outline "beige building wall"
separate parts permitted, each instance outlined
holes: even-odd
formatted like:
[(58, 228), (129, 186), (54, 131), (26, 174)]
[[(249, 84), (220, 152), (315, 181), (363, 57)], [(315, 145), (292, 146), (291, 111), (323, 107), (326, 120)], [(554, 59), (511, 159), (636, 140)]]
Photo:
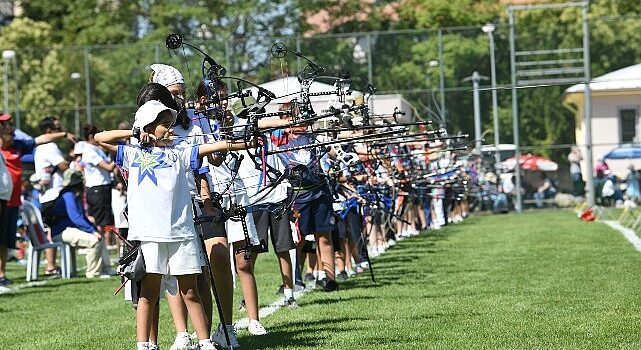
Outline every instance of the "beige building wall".
[[(611, 150), (619, 146), (621, 138), (621, 126), (619, 116), (619, 109), (637, 108), (637, 120), (635, 133), (637, 137), (637, 143), (641, 141), (640, 137), (641, 133), (641, 90), (635, 90), (625, 91), (593, 92), (592, 99), (592, 129), (593, 159), (595, 163)], [(570, 102), (579, 109), (574, 111), (577, 119), (575, 133), (576, 143), (580, 145), (584, 154), (586, 150), (585, 145), (583, 99), (583, 93), (573, 93), (565, 97), (565, 105)], [(628, 166), (632, 165), (637, 169), (641, 169), (641, 159), (635, 160), (606, 160), (611, 170), (621, 179), (625, 178), (628, 172)], [(583, 175), (585, 179), (590, 172), (585, 161), (581, 163)]]

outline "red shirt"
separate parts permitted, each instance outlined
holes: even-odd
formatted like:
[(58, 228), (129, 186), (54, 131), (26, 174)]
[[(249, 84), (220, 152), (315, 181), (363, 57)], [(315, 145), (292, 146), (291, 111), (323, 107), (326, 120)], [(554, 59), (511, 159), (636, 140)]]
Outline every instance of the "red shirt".
[(33, 140), (14, 139), (12, 146), (6, 149), (4, 147), (1, 151), (6, 161), (7, 168), (12, 178), (13, 186), (13, 190), (10, 198), (7, 204), (8, 207), (18, 207), (22, 204), (20, 199), (22, 186), (22, 167), (21, 156), (26, 153), (30, 153), (35, 147), (35, 141)]

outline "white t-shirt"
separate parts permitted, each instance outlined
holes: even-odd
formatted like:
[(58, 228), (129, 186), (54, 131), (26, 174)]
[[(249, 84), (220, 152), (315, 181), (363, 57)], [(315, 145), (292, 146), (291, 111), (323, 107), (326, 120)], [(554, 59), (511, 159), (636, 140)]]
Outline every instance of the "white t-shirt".
[(0, 200), (8, 201), (12, 194), (13, 184), (11, 176), (8, 171), (6, 167), (6, 162), (1, 152), (0, 154)]
[(40, 180), (45, 190), (45, 191), (39, 200), (43, 203), (56, 199), (62, 186), (63, 179), (62, 172), (58, 170), (56, 171), (55, 167), (64, 161), (63, 154), (55, 143), (51, 142), (45, 144), (39, 145), (35, 148), (34, 159), (35, 172), (41, 180)]
[(134, 240), (158, 242), (176, 242), (197, 238), (193, 220), (193, 212), (189, 189), (187, 173), (197, 169), (199, 164), (198, 153), (198, 146), (181, 148), (142, 148), (134, 146), (120, 145), (117, 150), (116, 157), (116, 163), (129, 173), (127, 197), (129, 225), (129, 239)]
[(106, 185), (110, 185), (112, 181), (111, 172), (101, 168), (98, 165), (102, 160), (109, 164), (111, 161), (108, 155), (98, 146), (86, 143), (84, 149), (82, 157), (82, 162), (85, 166), (84, 170), (85, 184), (86, 187), (92, 187)]
[[(288, 188), (292, 186), (286, 179), (270, 189), (270, 182), (267, 176), (263, 177), (262, 171), (257, 169), (254, 163), (251, 159), (251, 155), (247, 151), (243, 151), (244, 158), (241, 163), (239, 174), (242, 178), (245, 185), (249, 201), (251, 205), (278, 203), (287, 198)], [(282, 172), (285, 170), (285, 166), (276, 155), (271, 155), (266, 157), (267, 163), (275, 169)], [(269, 148), (270, 143), (268, 143), (268, 150)]]
[[(177, 136), (173, 143), (175, 147), (180, 148), (184, 148), (205, 143), (205, 140), (203, 135), (202, 130), (198, 125), (190, 124), (189, 128), (185, 129), (180, 126), (174, 127), (174, 135)], [(196, 186), (195, 179), (193, 171), (189, 171), (187, 174), (187, 179), (191, 196), (195, 198), (199, 198), (199, 193)], [(196, 171), (200, 172), (202, 169)]]

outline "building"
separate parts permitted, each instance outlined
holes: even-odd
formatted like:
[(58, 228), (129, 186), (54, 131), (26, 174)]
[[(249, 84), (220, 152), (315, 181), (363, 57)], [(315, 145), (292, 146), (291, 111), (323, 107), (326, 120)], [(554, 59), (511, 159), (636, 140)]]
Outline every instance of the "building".
[[(373, 95), (369, 101), (370, 111), (372, 118), (372, 122), (383, 117), (390, 119), (396, 108), (405, 114), (398, 116), (397, 121), (402, 122), (408, 122), (413, 121), (418, 117), (415, 112), (415, 108), (400, 94), (385, 94), (383, 95)], [(285, 77), (261, 84), (260, 86), (272, 92), (277, 96), (285, 96), (272, 101), (278, 103), (283, 103), (288, 102), (295, 98), (299, 98), (299, 93), (301, 90), (301, 86), (296, 77)], [(340, 106), (337, 95), (322, 95), (320, 96), (310, 96), (310, 101), (314, 110), (319, 115), (327, 112), (331, 106)], [(310, 87), (310, 94), (326, 92), (336, 91), (337, 87), (322, 82), (314, 81)], [(353, 90), (347, 98), (347, 104), (350, 105), (354, 99), (363, 95), (362, 92)], [(266, 112), (273, 112), (278, 109), (277, 105), (271, 104), (266, 107)], [(252, 95), (257, 96), (257, 88), (252, 88)]]
[[(624, 144), (639, 143), (639, 135), (640, 129), (639, 120), (641, 104), (641, 64), (635, 64), (606, 74), (593, 79), (590, 85), (592, 96), (592, 130), (593, 158), (595, 162), (612, 149)], [(577, 145), (585, 145), (584, 98), (584, 84), (577, 84), (564, 91), (562, 105), (574, 113), (576, 122), (575, 137)], [(641, 160), (608, 160), (611, 170), (620, 177), (625, 177), (627, 173), (627, 167), (632, 163), (637, 169), (641, 169)], [(589, 174), (584, 163), (582, 169), (584, 178)]]

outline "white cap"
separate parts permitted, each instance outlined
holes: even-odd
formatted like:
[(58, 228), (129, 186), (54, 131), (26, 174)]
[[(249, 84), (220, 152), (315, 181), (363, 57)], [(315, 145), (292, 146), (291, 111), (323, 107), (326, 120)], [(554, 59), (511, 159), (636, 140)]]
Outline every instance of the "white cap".
[(149, 67), (155, 72), (152, 78), (152, 83), (158, 83), (166, 87), (176, 84), (184, 84), (185, 81), (181, 73), (175, 68), (171, 66), (163, 64), (153, 64)]
[(87, 141), (78, 141), (74, 146), (73, 153), (77, 155), (83, 154), (86, 142)]
[(164, 111), (168, 111), (172, 114), (173, 118), (176, 118), (177, 112), (171, 108), (167, 107), (159, 101), (155, 100), (150, 100), (145, 103), (136, 111), (135, 116), (134, 127), (138, 127), (141, 129), (154, 122), (160, 113)]

